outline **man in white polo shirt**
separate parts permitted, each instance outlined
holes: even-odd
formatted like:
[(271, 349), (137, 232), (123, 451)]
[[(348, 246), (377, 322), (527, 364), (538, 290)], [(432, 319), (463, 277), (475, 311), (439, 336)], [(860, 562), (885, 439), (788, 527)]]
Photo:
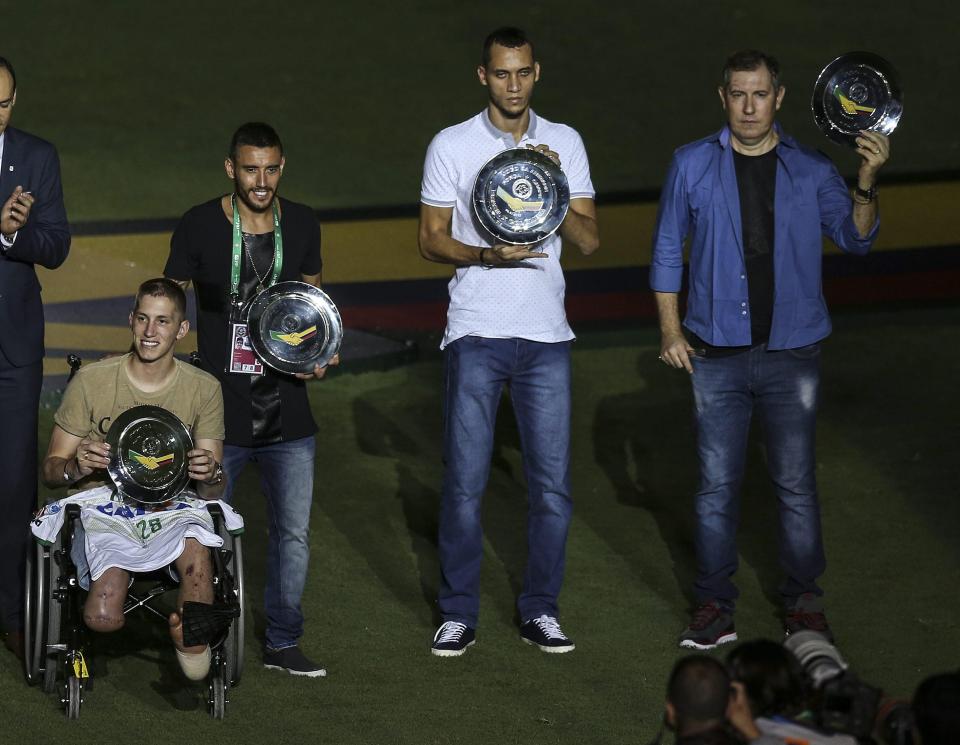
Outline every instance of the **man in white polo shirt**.
[[(466, 121), (439, 132), (428, 148), (422, 181), (419, 244), (424, 259), (457, 266), (449, 285), (448, 321), (441, 348), (445, 350), (444, 474), (439, 525), (440, 588), (438, 601), (442, 622), (431, 645), (433, 655), (458, 656), (474, 643), (479, 609), (480, 564), (483, 550), (480, 511), (489, 473), (496, 414), (503, 387), (508, 385), (522, 444), (528, 495), (528, 558), (518, 603), (521, 639), (547, 652), (569, 652), (575, 647), (559, 626), (557, 599), (563, 580), (566, 537), (571, 514), (569, 479), (570, 423), (570, 344), (574, 337), (564, 313), (564, 278), (560, 264), (561, 238), (589, 256), (600, 247), (593, 191), (585, 149), (575, 129), (539, 118), (529, 104), (540, 71), (531, 41), (517, 28), (499, 28), (485, 39), (477, 78), (490, 94), (486, 110)], [(539, 150), (561, 164), (570, 186), (570, 208), (557, 234), (535, 245), (515, 246), (497, 243), (477, 222), (472, 209), (473, 182), (484, 163), (502, 150), (525, 146)]]

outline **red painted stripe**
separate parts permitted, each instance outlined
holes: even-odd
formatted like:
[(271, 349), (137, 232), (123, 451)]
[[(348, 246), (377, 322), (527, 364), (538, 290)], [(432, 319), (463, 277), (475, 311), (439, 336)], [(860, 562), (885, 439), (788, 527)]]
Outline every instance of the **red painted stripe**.
[[(960, 299), (960, 270), (941, 270), (926, 272), (911, 272), (883, 275), (828, 278), (824, 280), (824, 292), (830, 307), (909, 301), (950, 300)], [(349, 328), (438, 330), (445, 326), (447, 301), (376, 305), (341, 305), (339, 309), (345, 326)], [(654, 318), (656, 309), (653, 293), (645, 289), (624, 292), (568, 293), (565, 301), (570, 323)]]

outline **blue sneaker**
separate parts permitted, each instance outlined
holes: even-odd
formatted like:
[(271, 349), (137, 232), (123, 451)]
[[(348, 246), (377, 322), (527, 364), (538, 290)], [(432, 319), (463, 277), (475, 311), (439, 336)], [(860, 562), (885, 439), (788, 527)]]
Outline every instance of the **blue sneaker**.
[(436, 656), (461, 656), (469, 646), (475, 645), (475, 633), (474, 629), (467, 627), (464, 623), (452, 621), (446, 621), (439, 627), (434, 637), (431, 649), (431, 653)]
[(266, 648), (263, 657), (263, 664), (266, 669), (282, 670), (296, 676), (313, 677), (325, 677), (328, 673), (323, 666), (308, 659), (302, 652), (298, 646), (292, 646), (277, 650)]
[(541, 650), (548, 653), (565, 653), (575, 650), (575, 645), (562, 631), (556, 618), (548, 615), (542, 615), (537, 618), (531, 619), (522, 624), (520, 631), (521, 638), (525, 643), (537, 646)]

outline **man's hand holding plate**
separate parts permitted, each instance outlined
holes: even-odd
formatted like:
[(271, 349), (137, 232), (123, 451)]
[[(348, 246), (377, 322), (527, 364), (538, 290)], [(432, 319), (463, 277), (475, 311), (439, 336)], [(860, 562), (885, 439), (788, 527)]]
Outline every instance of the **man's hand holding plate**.
[(78, 470), (78, 480), (89, 475), (95, 470), (107, 469), (110, 461), (110, 445), (105, 442), (99, 441), (86, 437), (80, 441), (75, 457)]
[(323, 379), (329, 366), (335, 366), (341, 364), (338, 352), (325, 366), (316, 365), (312, 373), (295, 373), (295, 377), (302, 380), (315, 380)]
[(557, 166), (561, 165), (559, 154), (551, 149), (549, 145), (544, 144), (536, 145), (529, 144), (525, 147), (545, 155), (555, 162)]

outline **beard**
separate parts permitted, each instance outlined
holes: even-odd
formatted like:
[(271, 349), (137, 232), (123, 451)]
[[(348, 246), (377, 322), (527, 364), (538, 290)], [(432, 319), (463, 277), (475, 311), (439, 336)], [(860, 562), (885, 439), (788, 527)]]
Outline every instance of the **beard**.
[(276, 192), (269, 189), (270, 200), (265, 206), (251, 200), (249, 193), (250, 190), (243, 190), (235, 179), (234, 181), (235, 189), (235, 193), (238, 199), (250, 210), (257, 213), (264, 213), (268, 211), (272, 208), (273, 202), (276, 196)]

